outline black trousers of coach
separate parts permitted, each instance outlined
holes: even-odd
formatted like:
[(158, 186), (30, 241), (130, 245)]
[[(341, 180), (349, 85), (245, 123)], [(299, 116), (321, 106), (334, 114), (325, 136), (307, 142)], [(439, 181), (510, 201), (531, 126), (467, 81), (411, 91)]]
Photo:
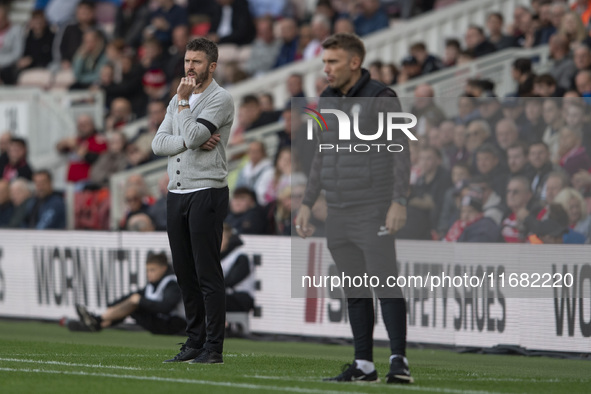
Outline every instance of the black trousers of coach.
[(374, 293), (379, 299), (383, 319), (390, 341), (391, 354), (405, 355), (406, 341), (406, 303), (400, 288), (387, 286), (388, 276), (398, 276), (394, 238), (392, 235), (378, 236), (380, 226), (384, 225), (390, 202), (388, 201), (381, 205), (363, 205), (342, 209), (329, 208), (326, 223), (327, 246), (339, 270), (348, 277), (379, 277), (379, 285), (375, 288), (360, 286), (343, 286), (348, 304), (349, 319), (354, 339), (355, 359), (373, 361), (373, 333), (375, 317), (373, 298)]
[(220, 254), (223, 224), (227, 214), (229, 199), (228, 187), (212, 188), (186, 194), (168, 193), (167, 204), (167, 229), (172, 256), (174, 269), (182, 294), (187, 323), (188, 346), (195, 349), (205, 348), (222, 354), (225, 328), (225, 290), (223, 273), (220, 262)]

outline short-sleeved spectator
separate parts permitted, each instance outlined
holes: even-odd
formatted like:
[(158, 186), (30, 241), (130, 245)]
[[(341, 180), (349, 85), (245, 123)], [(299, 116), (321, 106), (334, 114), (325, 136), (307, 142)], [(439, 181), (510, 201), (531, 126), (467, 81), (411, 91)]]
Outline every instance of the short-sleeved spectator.
[(24, 46), (22, 27), (17, 24), (12, 24), (9, 19), (9, 14), (8, 6), (4, 4), (0, 4), (0, 82), (7, 84), (15, 84), (17, 75), (17, 62), (23, 54)]
[(33, 172), (27, 160), (27, 142), (23, 138), (13, 137), (9, 145), (8, 152), (8, 160), (4, 165), (0, 165), (0, 179), (3, 179), (7, 181), (11, 181), (17, 178), (23, 178), (28, 180), (32, 179)]
[(256, 33), (252, 15), (251, 14), (247, 0), (216, 0), (213, 9), (211, 24), (209, 32), (210, 38), (219, 44), (228, 44), (245, 45), (251, 43), (255, 37)]
[(45, 170), (40, 170), (35, 173), (33, 177), (33, 181), (35, 185), (35, 193), (32, 199), (27, 202), (27, 214), (24, 222), (26, 227), (40, 230), (57, 229), (66, 229), (66, 211), (63, 197), (60, 193), (53, 191), (52, 177), (49, 171)]
[(150, 12), (147, 5), (144, 0), (123, 0), (122, 5), (118, 8), (115, 19), (115, 23), (114, 38), (124, 39), (126, 45), (137, 48), (141, 44), (142, 38), (142, 32), (147, 25), (150, 17)]
[(56, 148), (60, 153), (68, 155), (69, 163), (67, 178), (68, 182), (76, 182), (88, 179), (90, 167), (107, 148), (106, 142), (103, 136), (97, 133), (93, 120), (89, 115), (80, 115), (77, 120), (77, 135), (63, 139), (57, 144)]
[(182, 24), (187, 24), (187, 18), (186, 9), (176, 4), (174, 0), (157, 0), (158, 8), (151, 13), (148, 27), (144, 30), (150, 35), (157, 39), (163, 46), (167, 47), (170, 45), (172, 38), (172, 32), (175, 27)]
[(281, 41), (274, 36), (273, 27), (273, 20), (268, 17), (263, 17), (256, 20), (256, 38), (251, 47), (250, 57), (244, 65), (243, 70), (250, 75), (257, 75), (262, 74), (272, 69), (278, 56), (281, 45)]
[(362, 0), (360, 3), (360, 13), (354, 20), (355, 31), (357, 35), (364, 36), (369, 34), (389, 27), (389, 19), (382, 7), (379, 0)]
[(483, 30), (480, 26), (472, 25), (471, 24), (465, 34), (466, 51), (468, 51), (476, 58), (487, 55), (493, 53), (497, 50), (496, 46), (489, 41), (486, 37)]

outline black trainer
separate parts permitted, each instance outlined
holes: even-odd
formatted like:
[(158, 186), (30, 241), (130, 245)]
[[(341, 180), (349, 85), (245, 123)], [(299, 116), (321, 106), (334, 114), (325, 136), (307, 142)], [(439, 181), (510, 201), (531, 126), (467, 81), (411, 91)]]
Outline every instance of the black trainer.
[(80, 321), (76, 320), (68, 320), (66, 324), (67, 328), (71, 331), (80, 332), (96, 332), (94, 331), (93, 331), (88, 327)]
[(357, 363), (353, 361), (353, 364), (346, 364), (343, 366), (342, 373), (336, 377), (328, 378), (323, 379), (323, 381), (351, 382), (359, 381), (370, 382), (378, 382), (378, 375), (376, 370), (368, 374), (366, 374), (361, 370), (357, 367)]
[(190, 362), (192, 364), (223, 364), (223, 358), (221, 354), (211, 350), (207, 349), (203, 349), (200, 355)]
[(390, 372), (386, 375), (387, 383), (413, 383), (415, 379), (411, 378), (407, 358), (401, 355), (397, 355), (393, 357), (390, 363)]
[(188, 362), (192, 361), (194, 359), (200, 355), (204, 350), (203, 348), (195, 349), (187, 346), (186, 343), (178, 343), (182, 345), (178, 354), (171, 359), (165, 360), (164, 363)]
[(86, 307), (80, 304), (75, 305), (76, 310), (81, 322), (88, 327), (89, 330), (94, 332), (102, 330), (98, 317), (90, 313), (86, 308)]

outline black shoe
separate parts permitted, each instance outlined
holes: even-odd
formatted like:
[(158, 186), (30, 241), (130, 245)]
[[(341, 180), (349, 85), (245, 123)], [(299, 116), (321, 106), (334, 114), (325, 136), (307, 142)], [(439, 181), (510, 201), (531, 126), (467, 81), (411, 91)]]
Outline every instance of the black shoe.
[(223, 358), (221, 354), (214, 351), (208, 349), (204, 349), (202, 353), (189, 363), (194, 364), (223, 364)]
[(81, 332), (95, 332), (97, 331), (93, 331), (88, 327), (80, 321), (76, 320), (69, 320), (65, 324), (70, 331)]
[(357, 367), (357, 363), (353, 361), (353, 364), (346, 364), (343, 366), (342, 373), (336, 377), (328, 378), (323, 379), (323, 381), (351, 382), (359, 381), (372, 382), (377, 382), (378, 378), (377, 371), (375, 370), (367, 375)]
[(87, 326), (89, 330), (94, 332), (102, 330), (98, 317), (90, 313), (84, 306), (80, 304), (75, 305), (76, 310), (81, 322), (86, 326)]
[(185, 344), (181, 344), (180, 352), (175, 356), (171, 359), (163, 361), (166, 363), (187, 362), (191, 361), (203, 353), (204, 349), (202, 348), (196, 349), (189, 347)]
[(408, 363), (406, 357), (400, 355), (396, 355), (390, 362), (390, 370), (386, 377), (387, 377), (387, 383), (413, 383), (414, 381), (410, 374)]

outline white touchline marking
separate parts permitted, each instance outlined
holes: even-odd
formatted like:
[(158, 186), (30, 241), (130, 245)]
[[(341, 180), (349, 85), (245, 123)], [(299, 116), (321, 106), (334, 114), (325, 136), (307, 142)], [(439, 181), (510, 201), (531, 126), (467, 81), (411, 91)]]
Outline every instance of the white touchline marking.
[[(386, 387), (393, 390), (398, 389), (420, 391), (444, 393), (457, 394), (502, 394), (497, 392), (484, 391), (480, 390), (463, 390), (443, 388), (435, 388), (418, 386), (403, 384), (391, 384)], [(253, 375), (242, 375), (242, 377), (249, 378), (254, 378), (270, 380), (294, 381), (309, 382), (314, 380), (319, 381), (318, 379), (308, 378), (302, 378), (280, 377), (275, 376)], [(342, 384), (337, 382), (324, 382), (330, 384)], [(367, 383), (372, 387), (376, 387), (371, 385), (373, 383)]]
[[(220, 382), (212, 381), (172, 378), (168, 378), (153, 376), (143, 376), (125, 375), (102, 373), (94, 373), (78, 371), (63, 371), (53, 370), (31, 369), (5, 368), (0, 367), (0, 371), (9, 372), (40, 373), (55, 374), (85, 376), (104, 377), (124, 379), (180, 383), (208, 385), (259, 390), (271, 390), (289, 392), (303, 393), (338, 394), (342, 394), (344, 391), (331, 391), (319, 389), (310, 389), (294, 387), (284, 387), (276, 386), (241, 383)], [(357, 393), (348, 391), (347, 393)]]
[(145, 370), (145, 368), (132, 367), (124, 366), (113, 366), (98, 364), (86, 364), (74, 363), (55, 361), (45, 361), (29, 359), (7, 358), (0, 358), (0, 361), (13, 362), (31, 363), (40, 364), (57, 365), (64, 366), (81, 367), (96, 368), (119, 369), (128, 370)]
[[(144, 376), (122, 375), (109, 374), (75, 371), (58, 371), (38, 369), (18, 368), (0, 368), (0, 371), (18, 372), (52, 373), (56, 374), (75, 375), (109, 377), (125, 379), (150, 380), (183, 383), (203, 384), (207, 385), (235, 387), (256, 389), (267, 388), (277, 390), (302, 393), (330, 393), (339, 394), (343, 392), (339, 391), (333, 391), (283, 387), (279, 387), (241, 383), (235, 383), (217, 382), (205, 380), (177, 379), (154, 376)], [(138, 371), (145, 371), (150, 369), (144, 368), (128, 367), (103, 365), (99, 364), (84, 364), (70, 363), (58, 361), (47, 361), (27, 360), (15, 358), (0, 358), (0, 361), (18, 362), (80, 367), (120, 369)], [(437, 393), (462, 394), (499, 394), (493, 391), (471, 390), (460, 390), (444, 388), (426, 387), (403, 385), (389, 385), (389, 389), (399, 389)], [(316, 379), (307, 379), (273, 376), (251, 375), (242, 375), (246, 378), (289, 381), (308, 382), (312, 382)]]

